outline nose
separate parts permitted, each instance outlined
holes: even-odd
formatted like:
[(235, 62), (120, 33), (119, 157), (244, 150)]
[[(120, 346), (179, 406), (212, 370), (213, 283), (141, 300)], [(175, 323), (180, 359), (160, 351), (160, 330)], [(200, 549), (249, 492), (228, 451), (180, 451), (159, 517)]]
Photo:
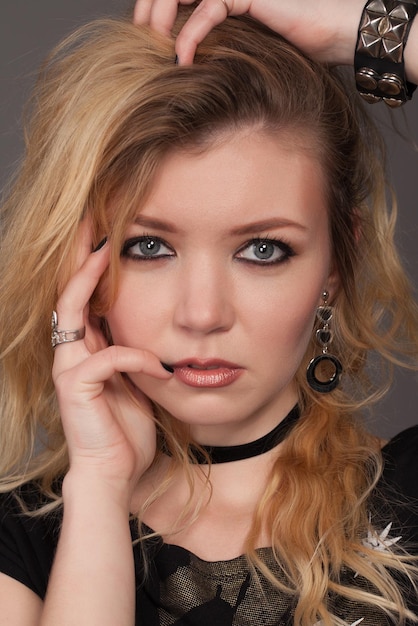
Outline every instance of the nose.
[(205, 334), (217, 332), (224, 332), (230, 329), (234, 322), (235, 314), (232, 282), (227, 270), (222, 263), (207, 258), (195, 261), (180, 275), (179, 280), (175, 311), (175, 323), (180, 327), (190, 332)]

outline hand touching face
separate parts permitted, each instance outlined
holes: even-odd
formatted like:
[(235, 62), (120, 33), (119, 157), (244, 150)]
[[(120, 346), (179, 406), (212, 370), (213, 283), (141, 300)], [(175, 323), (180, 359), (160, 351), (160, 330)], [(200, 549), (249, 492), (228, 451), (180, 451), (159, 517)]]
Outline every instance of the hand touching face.
[(154, 421), (149, 401), (137, 388), (133, 394), (120, 378), (119, 372), (142, 372), (147, 376), (155, 376), (165, 380), (171, 377), (152, 353), (127, 347), (109, 346), (101, 333), (89, 317), (89, 300), (109, 262), (110, 248), (108, 244), (91, 254), (91, 241), (88, 221), (86, 219), (79, 231), (79, 268), (64, 289), (57, 303), (58, 327), (63, 330), (86, 327), (85, 337), (80, 340), (56, 346), (54, 354), (53, 377), (70, 456), (70, 472), (82, 477), (85, 482), (92, 475), (117, 490), (128, 508), (131, 492), (139, 478), (153, 460), (156, 446)]

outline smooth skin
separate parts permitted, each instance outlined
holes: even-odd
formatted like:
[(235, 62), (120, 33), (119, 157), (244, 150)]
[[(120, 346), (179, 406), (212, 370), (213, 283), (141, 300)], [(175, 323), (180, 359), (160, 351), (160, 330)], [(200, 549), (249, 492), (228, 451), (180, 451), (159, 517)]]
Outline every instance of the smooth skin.
[[(66, 510), (63, 528), (45, 606), (36, 595), (17, 581), (0, 574), (0, 626), (89, 626), (93, 624), (127, 626), (134, 625), (134, 578), (131, 541), (127, 521), (128, 512), (151, 486), (143, 480), (142, 491), (138, 487), (138, 480), (152, 460), (154, 433), (148, 402), (139, 391), (134, 390), (141, 408), (127, 395), (116, 373), (123, 371), (134, 373), (143, 388), (166, 382), (169, 386), (171, 377), (160, 365), (158, 357), (150, 351), (126, 346), (109, 348), (88, 319), (88, 300), (109, 261), (109, 245), (91, 255), (88, 223), (80, 231), (80, 268), (64, 291), (57, 306), (61, 328), (76, 328), (87, 322), (86, 341), (58, 347), (55, 353), (54, 376), (71, 457), (71, 469), (65, 480), (64, 495)], [(275, 30), (316, 59), (331, 63), (352, 64), (359, 20), (365, 0), (297, 0), (227, 0), (231, 15), (248, 13)], [(259, 459), (229, 464), (221, 476), (217, 470), (212, 477), (218, 501), (229, 508), (225, 518), (243, 537), (247, 527), (245, 511), (250, 512), (253, 505), (240, 490), (235, 498), (230, 497), (237, 485), (247, 484), (255, 498), (269, 468), (268, 462)], [(176, 40), (176, 50), (181, 64), (192, 63), (196, 46), (214, 26), (226, 18), (226, 10), (222, 0), (203, 0)], [(177, 12), (178, 0), (137, 0), (134, 19), (137, 24), (150, 24), (156, 30), (169, 34)], [(405, 53), (405, 62), (409, 80), (418, 84), (418, 20), (414, 20)], [(209, 512), (199, 531), (191, 533), (190, 549), (199, 542), (199, 536), (212, 523), (219, 523)], [(157, 528), (167, 521), (157, 508), (149, 521)], [(216, 549), (227, 558), (229, 543), (224, 535)], [(171, 497), (185, 496), (179, 483)], [(232, 546), (232, 552), (239, 550), (238, 542)]]
[[(189, 425), (192, 437), (200, 443), (216, 445), (238, 444), (254, 440), (270, 431), (298, 400), (293, 380), (310, 342), (317, 307), (324, 289), (335, 293), (335, 281), (330, 282), (331, 248), (329, 238), (325, 186), (319, 163), (300, 150), (292, 150), (290, 135), (271, 136), (250, 128), (241, 133), (227, 134), (219, 139), (219, 143), (200, 154), (195, 152), (171, 153), (160, 164), (151, 195), (126, 233), (129, 247), (121, 262), (119, 291), (115, 304), (106, 317), (115, 344), (148, 350), (176, 369), (168, 381), (133, 373), (130, 378), (143, 392), (181, 421)], [(229, 385), (213, 388), (204, 381), (198, 387), (185, 384), (176, 364), (194, 360), (210, 360), (212, 368), (219, 361), (235, 364), (240, 377)], [(144, 245), (149, 242), (154, 246), (149, 252)]]

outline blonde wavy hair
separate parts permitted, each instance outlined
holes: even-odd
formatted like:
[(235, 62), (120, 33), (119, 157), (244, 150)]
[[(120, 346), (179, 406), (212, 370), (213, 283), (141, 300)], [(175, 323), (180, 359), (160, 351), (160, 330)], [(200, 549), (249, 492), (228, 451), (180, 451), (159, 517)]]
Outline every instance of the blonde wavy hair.
[[(317, 396), (306, 383), (306, 366), (317, 349), (312, 341), (297, 377), (302, 418), (285, 442), (255, 516), (246, 549), (253, 568), (298, 598), (294, 623), (300, 626), (343, 624), (328, 607), (330, 593), (373, 606), (402, 623), (411, 616), (395, 578), (398, 574), (412, 580), (416, 572), (410, 556), (395, 550), (380, 552), (365, 548), (361, 539), (373, 529), (370, 522), (370, 498), (382, 471), (379, 440), (365, 432), (356, 414), (388, 389), (392, 363), (416, 367), (418, 351), (418, 313), (393, 243), (395, 208), (385, 184), (383, 144), (346, 79), (336, 72), (311, 61), (277, 35), (247, 17), (226, 19), (200, 45), (193, 67), (175, 66), (173, 41), (122, 20), (102, 20), (83, 27), (61, 44), (44, 64), (31, 104), (25, 159), (2, 211), (0, 352), (1, 356), (0, 488), (3, 492), (34, 479), (52, 499), (51, 508), (61, 503), (56, 481), (68, 471), (68, 458), (51, 377), (50, 315), (62, 288), (74, 270), (78, 227), (83, 218), (90, 217), (95, 242), (111, 232), (112, 257), (106, 298), (92, 298), (92, 315), (104, 318), (117, 292), (119, 256), (125, 229), (147, 197), (160, 162), (169, 150), (207, 150), (225, 134), (249, 127), (271, 133), (290, 132), (303, 150), (309, 150), (322, 165), (327, 183), (329, 218), (334, 258), (342, 282), (335, 302), (337, 326), (333, 350), (343, 363), (345, 372), (342, 387), (330, 394)], [(173, 418), (155, 406), (156, 419), (176, 466), (181, 463), (193, 489), (187, 433)], [(279, 581), (255, 553), (256, 538), (265, 519), (270, 525), (273, 550), (287, 582)], [(368, 591), (345, 585), (339, 577), (345, 567), (369, 581)], [(177, 29), (191, 9), (181, 9)], [(369, 354), (374, 354), (372, 377), (367, 366)], [(169, 476), (153, 499), (168, 487)]]

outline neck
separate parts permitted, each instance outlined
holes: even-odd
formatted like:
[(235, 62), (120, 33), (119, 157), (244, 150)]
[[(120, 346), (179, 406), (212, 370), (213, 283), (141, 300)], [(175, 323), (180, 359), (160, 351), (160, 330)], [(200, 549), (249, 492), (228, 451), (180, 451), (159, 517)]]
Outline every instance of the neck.
[[(256, 440), (251, 442), (239, 445), (231, 446), (196, 445), (192, 444), (189, 448), (190, 457), (193, 463), (200, 464), (222, 464), (247, 459), (264, 454), (271, 450), (284, 440), (292, 430), (301, 415), (297, 404), (279, 424), (275, 426), (273, 430)], [(164, 445), (164, 452), (170, 455), (169, 451)]]

